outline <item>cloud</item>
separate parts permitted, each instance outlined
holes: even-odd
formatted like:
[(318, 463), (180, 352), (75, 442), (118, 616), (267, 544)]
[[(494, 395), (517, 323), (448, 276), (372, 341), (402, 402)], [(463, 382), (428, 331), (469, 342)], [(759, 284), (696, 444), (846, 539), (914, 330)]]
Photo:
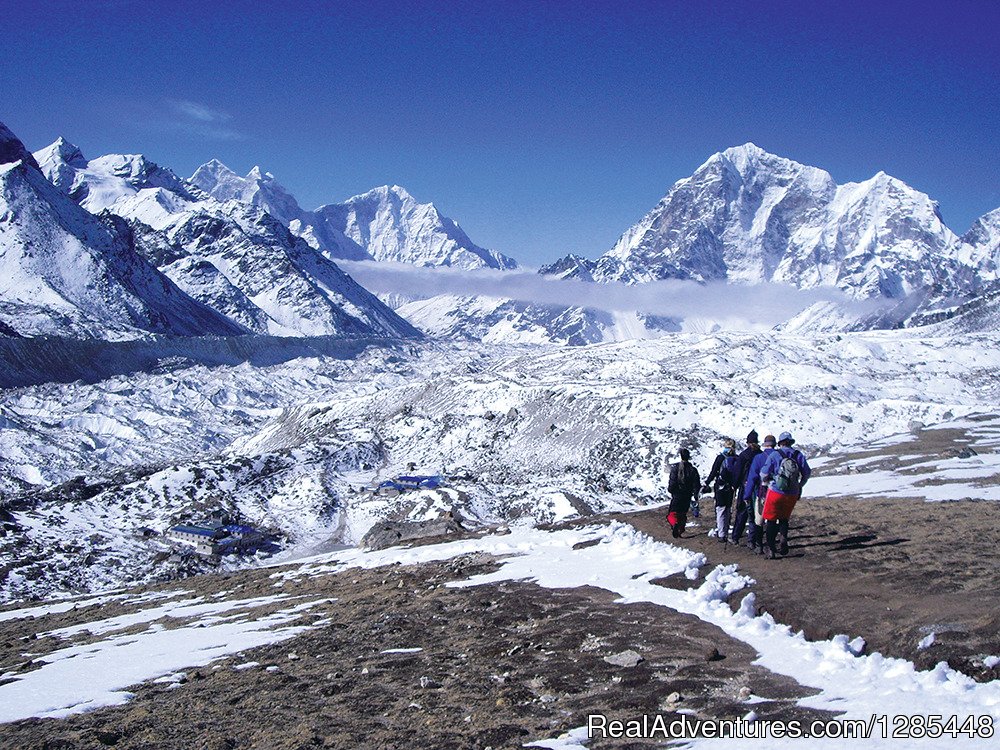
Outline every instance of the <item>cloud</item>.
[(196, 101), (179, 99), (165, 99), (165, 103), (170, 108), (170, 116), (165, 122), (170, 128), (181, 131), (203, 138), (219, 140), (241, 140), (245, 138), (244, 134), (226, 125), (233, 118), (230, 114)]
[(187, 100), (168, 100), (168, 103), (172, 105), (178, 112), (195, 120), (203, 122), (226, 122), (233, 118), (227, 113), (213, 109), (205, 105), (195, 102)]
[(838, 289), (828, 287), (801, 291), (785, 284), (769, 283), (749, 286), (720, 282), (698, 283), (693, 281), (667, 280), (635, 285), (564, 280), (525, 271), (468, 270), (451, 268), (428, 268), (399, 263), (336, 260), (338, 264), (362, 285), (376, 293), (395, 293), (419, 299), (443, 294), (508, 298), (527, 303), (589, 308), (611, 312), (638, 312), (665, 317), (689, 319), (702, 318), (726, 322), (726, 327), (772, 326), (787, 320), (817, 302), (832, 302), (848, 313), (862, 314), (877, 311), (879, 303), (854, 300)]

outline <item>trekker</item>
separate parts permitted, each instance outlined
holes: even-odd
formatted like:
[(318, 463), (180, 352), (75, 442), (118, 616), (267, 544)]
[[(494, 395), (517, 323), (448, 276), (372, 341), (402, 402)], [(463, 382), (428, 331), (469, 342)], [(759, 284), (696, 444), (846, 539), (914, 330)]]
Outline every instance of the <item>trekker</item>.
[[(774, 558), (777, 554), (786, 555), (788, 551), (788, 522), (802, 489), (810, 477), (811, 471), (803, 453), (792, 447), (795, 442), (790, 432), (782, 432), (779, 436), (777, 449), (770, 455), (761, 470), (761, 482), (769, 485), (765, 499), (762, 515), (765, 526), (765, 557)], [(776, 537), (778, 541), (777, 550), (775, 545)]]
[(686, 529), (687, 514), (691, 506), (692, 500), (699, 493), (700, 479), (698, 471), (690, 461), (690, 452), (686, 447), (679, 450), (680, 459), (678, 463), (671, 465), (667, 489), (671, 497), (667, 518), (672, 530), (672, 536), (676, 538), (680, 537)]
[(717, 526), (717, 537), (719, 542), (727, 542), (733, 500), (736, 488), (736, 466), (735, 441), (727, 437), (723, 442), (723, 450), (716, 458), (711, 471), (702, 488), (702, 493), (707, 493), (713, 490), (711, 486), (714, 480), (714, 492)]
[(763, 441), (763, 451), (754, 456), (748, 471), (742, 493), (742, 499), (747, 508), (747, 520), (748, 524), (747, 533), (748, 539), (747, 544), (750, 550), (759, 554), (764, 554), (763, 520), (762, 515), (765, 497), (768, 488), (761, 480), (761, 470), (769, 457), (775, 451), (776, 439), (773, 435), (766, 435)]
[(761, 453), (757, 430), (751, 430), (746, 439), (747, 447), (737, 456), (736, 465), (736, 502), (732, 533), (732, 542), (738, 545), (743, 534), (744, 529), (747, 525), (752, 508), (746, 501), (742, 491), (748, 475), (750, 467), (755, 457)]

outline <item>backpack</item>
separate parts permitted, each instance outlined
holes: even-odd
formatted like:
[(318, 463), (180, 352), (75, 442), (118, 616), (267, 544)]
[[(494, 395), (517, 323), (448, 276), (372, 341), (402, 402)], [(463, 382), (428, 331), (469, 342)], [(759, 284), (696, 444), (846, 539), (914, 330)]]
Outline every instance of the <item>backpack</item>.
[(730, 488), (737, 486), (738, 478), (736, 475), (736, 469), (737, 459), (735, 455), (729, 455), (724, 458), (719, 477), (723, 485)]
[(794, 453), (790, 456), (782, 453), (782, 459), (779, 465), (778, 472), (773, 481), (773, 486), (776, 491), (785, 494), (798, 494), (801, 490), (801, 472), (799, 464), (793, 459)]

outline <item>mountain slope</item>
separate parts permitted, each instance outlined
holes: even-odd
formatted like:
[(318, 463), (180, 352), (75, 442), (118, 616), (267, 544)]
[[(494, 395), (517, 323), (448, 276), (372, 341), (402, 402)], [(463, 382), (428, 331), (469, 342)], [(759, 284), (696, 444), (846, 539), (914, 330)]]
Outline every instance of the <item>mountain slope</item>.
[(321, 207), (314, 212), (323, 225), (334, 227), (362, 246), (375, 260), (409, 263), (424, 266), (444, 266), (466, 268), (492, 268), (502, 270), (518, 267), (514, 260), (503, 255), (477, 246), (454, 221), (442, 215), (432, 203), (419, 203), (402, 187), (394, 185), (379, 187), (344, 202)]
[(997, 208), (976, 220), (968, 231), (959, 238), (957, 252), (961, 261), (978, 269), (980, 278), (987, 280), (1000, 279), (1000, 208)]
[[(85, 211), (53, 186), (34, 165), (36, 160), (23, 158), (0, 166), (0, 275), (4, 280), (0, 296), (0, 316), (10, 328), (24, 335), (70, 335), (118, 338), (139, 336), (146, 332), (179, 335), (239, 335), (246, 331), (218, 313), (196, 302), (136, 253), (130, 234), (122, 233)], [(12, 134), (5, 138), (4, 153), (24, 156), (13, 144)]]
[(241, 177), (217, 160), (213, 159), (197, 169), (190, 181), (218, 201), (225, 202), (232, 200), (259, 208), (271, 214), (295, 234), (304, 238), (312, 246), (332, 258), (351, 260), (372, 260), (371, 256), (359, 245), (334, 227), (326, 225), (311, 212), (304, 211), (293, 196), (268, 172), (262, 173), (259, 167), (254, 167), (245, 177)]

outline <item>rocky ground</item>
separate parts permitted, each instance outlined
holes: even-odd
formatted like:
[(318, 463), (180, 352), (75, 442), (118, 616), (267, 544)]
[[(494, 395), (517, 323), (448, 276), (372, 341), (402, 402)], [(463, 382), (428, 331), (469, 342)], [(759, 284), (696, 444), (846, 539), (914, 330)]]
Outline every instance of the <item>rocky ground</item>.
[[(551, 590), (521, 580), (456, 589), (444, 584), (497, 568), (496, 559), (478, 552), (442, 562), (363, 569), (294, 578), (293, 594), (334, 599), (309, 609), (304, 621), (321, 624), (289, 641), (252, 649), (188, 672), (175, 683), (146, 683), (129, 688), (136, 696), (126, 704), (60, 719), (29, 719), (2, 726), (0, 748), (76, 749), (112, 747), (157, 750), (197, 748), (515, 748), (584, 725), (591, 712), (625, 720), (654, 712), (674, 719), (680, 710), (704, 718), (735, 718), (748, 713), (747, 695), (769, 699), (751, 706), (760, 718), (813, 718), (824, 714), (797, 704), (813, 691), (755, 664), (756, 652), (704, 621), (651, 604), (618, 604), (608, 591), (592, 588)], [(864, 637), (868, 651), (905, 658), (926, 669), (942, 661), (980, 681), (1000, 679), (1000, 668), (985, 666), (984, 656), (1000, 654), (1000, 572), (992, 562), (1000, 541), (1000, 516), (993, 502), (962, 500), (943, 502), (865, 497), (810, 498), (808, 491), (794, 512), (788, 557), (771, 561), (708, 536), (707, 517), (678, 540), (670, 539), (663, 508), (583, 519), (565, 525), (623, 520), (653, 537), (705, 553), (704, 573), (719, 564), (735, 563), (755, 580), (756, 606), (815, 640), (839, 634)], [(0, 673), (36, 669), (40, 656), (66, 646), (66, 641), (39, 633), (136, 610), (135, 605), (111, 600), (85, 616), (82, 610), (0, 621)], [(194, 596), (243, 598), (275, 594), (274, 568), (194, 577), (180, 584)], [(861, 457), (904, 473), (915, 456), (963, 449), (959, 434), (929, 430), (904, 445), (884, 446)], [(594, 740), (588, 748), (648, 747), (636, 741)], [(657, 582), (681, 590), (698, 584), (679, 574)], [(71, 642), (82, 645), (103, 637), (82, 634)], [(746, 594), (740, 591), (728, 602), (735, 610)]]
[[(338, 601), (311, 611), (314, 618), (332, 617), (331, 623), (283, 644), (250, 650), (211, 667), (190, 671), (178, 689), (159, 683), (137, 686), (131, 703), (63, 719), (31, 719), (4, 726), (0, 741), (2, 748), (74, 749), (79, 748), (295, 748), (507, 748), (550, 737), (586, 723), (588, 712), (624, 719), (658, 711), (673, 719), (680, 708), (708, 717), (738, 717), (748, 712), (743, 700), (749, 692), (773, 699), (758, 708), (761, 717), (819, 717), (824, 713), (796, 707), (796, 701), (811, 691), (754, 665), (755, 652), (702, 621), (648, 604), (616, 605), (609, 593), (596, 589), (548, 590), (521, 581), (456, 590), (442, 585), (494, 567), (489, 556), (475, 555), (435, 564), (348, 571), (333, 576), (302, 579), (295, 594), (324, 594)], [(32, 634), (78, 622), (78, 613), (4, 622), (3, 665), (16, 666)], [(274, 582), (265, 571), (247, 571), (225, 577), (209, 576), (189, 581), (199, 595), (224, 589), (242, 597), (274, 593)], [(37, 655), (57, 646), (52, 637), (29, 641)], [(115, 616), (126, 608), (108, 603), (101, 616)], [(631, 747), (630, 743), (606, 741), (593, 747)], [(423, 648), (417, 653), (381, 653), (398, 648)], [(257, 661), (260, 666), (236, 671), (235, 664)]]

